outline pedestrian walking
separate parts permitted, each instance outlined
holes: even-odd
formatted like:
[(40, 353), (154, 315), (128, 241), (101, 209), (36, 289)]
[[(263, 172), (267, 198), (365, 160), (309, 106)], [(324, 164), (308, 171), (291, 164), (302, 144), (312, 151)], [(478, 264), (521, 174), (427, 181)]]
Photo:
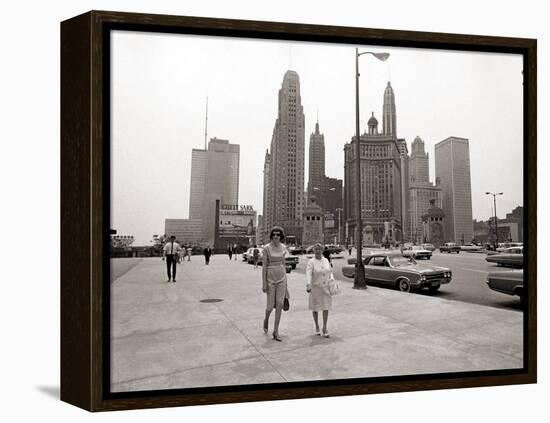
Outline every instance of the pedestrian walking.
[(190, 261), (192, 253), (192, 248), (189, 244), (189, 246), (187, 246), (186, 251), (187, 256), (187, 260)]
[(169, 242), (166, 243), (163, 249), (163, 253), (162, 260), (166, 260), (168, 281), (167, 282), (173, 281), (175, 284), (176, 280), (176, 273), (177, 263), (179, 259), (180, 254), (182, 250), (181, 246), (176, 242), (175, 236), (172, 235)]
[(258, 245), (254, 245), (253, 254), (254, 268), (256, 269), (258, 264), (259, 256), (260, 252), (257, 246)]
[(235, 245), (234, 243), (233, 250), (235, 257), (235, 261), (237, 261), (239, 252), (239, 248), (236, 243)]
[(269, 318), (272, 311), (275, 307), (275, 318), (274, 327), (272, 335), (274, 340), (281, 342), (282, 340), (279, 334), (279, 326), (285, 298), (289, 298), (287, 287), (287, 283), (285, 261), (287, 250), (285, 246), (282, 242), (285, 238), (283, 228), (279, 226), (274, 226), (271, 230), (270, 236), (271, 242), (263, 249), (262, 270), (262, 290), (266, 295), (266, 304), (265, 317), (263, 323), (263, 331), (268, 334), (269, 322)]
[(209, 265), (211, 254), (212, 256), (212, 251), (209, 245), (203, 251), (205, 259), (205, 264), (208, 265)]
[(322, 310), (323, 322), (322, 334), (325, 338), (329, 338), (328, 323), (329, 312), (332, 307), (332, 297), (329, 290), (329, 284), (334, 278), (331, 266), (329, 262), (323, 255), (323, 248), (322, 244), (318, 243), (314, 245), (314, 257), (309, 260), (306, 267), (306, 290), (309, 294), (309, 309), (312, 310), (312, 314), (315, 326), (315, 335), (320, 336), (321, 334), (318, 319), (318, 313)]
[(232, 246), (230, 244), (228, 247), (227, 253), (228, 252), (229, 259), (230, 261), (232, 260), (233, 250)]
[(350, 245), (348, 248), (348, 253), (350, 257), (352, 253), (352, 248)]

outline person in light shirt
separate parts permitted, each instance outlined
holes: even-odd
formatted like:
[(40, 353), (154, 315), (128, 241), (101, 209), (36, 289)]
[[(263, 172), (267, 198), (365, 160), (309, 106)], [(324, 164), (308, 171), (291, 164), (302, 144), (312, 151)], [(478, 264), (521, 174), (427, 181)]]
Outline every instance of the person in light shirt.
[(329, 311), (332, 307), (332, 298), (329, 291), (329, 283), (334, 278), (331, 265), (327, 258), (323, 257), (323, 245), (319, 243), (314, 245), (314, 257), (308, 261), (306, 269), (306, 290), (309, 294), (309, 309), (312, 310), (313, 319), (315, 324), (315, 335), (321, 336), (318, 319), (318, 313), (322, 310), (323, 318), (323, 326), (322, 333), (325, 338), (329, 338), (328, 325), (328, 321)]
[(162, 260), (166, 259), (167, 269), (168, 283), (172, 280), (175, 284), (176, 280), (176, 269), (178, 258), (182, 250), (181, 246), (177, 243), (174, 235), (172, 235), (169, 240), (165, 245), (163, 249), (163, 255)]

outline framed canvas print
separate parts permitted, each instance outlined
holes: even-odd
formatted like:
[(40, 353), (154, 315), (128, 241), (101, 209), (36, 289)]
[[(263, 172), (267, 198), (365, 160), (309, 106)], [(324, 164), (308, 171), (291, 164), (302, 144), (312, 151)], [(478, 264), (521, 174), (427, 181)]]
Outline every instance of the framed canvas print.
[(61, 23), (61, 229), (61, 399), (93, 411), (532, 383), (536, 380), (536, 40), (527, 39), (112, 12), (92, 11)]

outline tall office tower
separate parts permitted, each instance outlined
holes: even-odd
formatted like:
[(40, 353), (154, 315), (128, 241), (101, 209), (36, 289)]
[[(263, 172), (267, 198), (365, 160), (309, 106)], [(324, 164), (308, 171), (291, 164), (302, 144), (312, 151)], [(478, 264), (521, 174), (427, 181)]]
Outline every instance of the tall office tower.
[[(368, 132), (360, 136), (361, 157), (360, 155), (361, 212), (364, 244), (402, 241), (402, 233), (401, 152), (395, 135), (378, 134), (378, 120), (373, 115), (368, 122)], [(344, 147), (345, 160), (344, 165), (344, 209), (349, 228), (349, 235), (348, 242), (355, 242), (354, 232), (357, 224), (356, 207), (356, 156), (355, 151), (357, 138), (355, 135), (350, 143), (346, 143)]]
[(214, 241), (214, 229), (216, 220), (215, 213), (215, 201), (220, 199), (220, 204), (238, 205), (239, 175), (240, 145), (230, 144), (228, 140), (212, 138), (208, 145), (208, 150), (193, 149), (192, 154), (190, 200), (190, 219), (202, 219), (202, 240), (213, 245)]
[(262, 240), (268, 240), (269, 233), (273, 219), (273, 214), (272, 216), (273, 208), (273, 198), (270, 181), (271, 179), (271, 175), (270, 171), (271, 167), (271, 155), (267, 149), (264, 160), (263, 181), (263, 211)]
[(387, 86), (384, 93), (383, 112), (383, 135), (392, 135), (396, 136), (397, 132), (396, 127), (396, 113), (395, 98), (393, 90), (389, 81), (388, 80)]
[[(317, 122), (315, 126), (315, 133), (310, 134), (309, 153), (309, 169), (308, 192), (308, 197), (315, 195), (319, 200), (320, 194), (319, 196), (323, 183), (323, 179), (325, 176), (325, 152), (324, 135), (319, 132), (319, 123)], [(322, 206), (318, 200), (317, 204)]]
[(269, 212), (264, 211), (267, 232), (275, 224), (283, 226), (289, 236), (294, 237), (299, 241), (302, 235), (302, 218), (304, 205), (305, 141), (304, 114), (301, 100), (299, 75), (294, 71), (289, 70), (285, 73), (283, 81), (278, 97), (278, 115), (274, 127), (270, 150), (271, 164), (269, 175), (269, 189), (272, 194), (272, 199), (268, 202)]
[(443, 209), (445, 214), (444, 225), (444, 234), (446, 241), (463, 242), (471, 242), (473, 235), (472, 206), (469, 149), (469, 143), (468, 139), (456, 137), (449, 137), (435, 145), (435, 163), (436, 177), (440, 182), (443, 198)]
[(409, 216), (410, 230), (408, 236), (409, 240), (417, 243), (425, 241), (423, 230), (422, 217), (431, 206), (430, 200), (435, 200), (434, 205), (436, 207), (442, 208), (442, 193), (439, 185), (433, 185), (429, 180), (429, 155), (425, 151), (425, 146), (423, 140), (417, 136), (414, 140), (411, 147), (411, 153), (408, 163)]
[(206, 192), (207, 170), (208, 154), (207, 150), (197, 149), (193, 149), (192, 153), (190, 187), (189, 215), (189, 219), (202, 219), (203, 213), (203, 208), (204, 196)]

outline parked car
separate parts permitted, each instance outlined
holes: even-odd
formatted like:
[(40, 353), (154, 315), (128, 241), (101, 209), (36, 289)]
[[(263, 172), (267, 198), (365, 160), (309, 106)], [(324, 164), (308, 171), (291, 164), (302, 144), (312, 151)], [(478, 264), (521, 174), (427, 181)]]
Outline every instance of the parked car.
[[(291, 255), (289, 251), (285, 259), (285, 264), (287, 267), (287, 273), (289, 273), (288, 267), (294, 270), (299, 262), (299, 257)], [(254, 259), (253, 252), (254, 248), (247, 249), (247, 260), (248, 264), (254, 264)], [(263, 253), (264, 247), (257, 247), (259, 251), (258, 264), (261, 266), (263, 258)]]
[(502, 252), (509, 248), (514, 247), (523, 247), (523, 243), (521, 242), (506, 242), (502, 243), (499, 243), (496, 249), (497, 252)]
[(517, 269), (508, 271), (490, 272), (487, 276), (487, 284), (490, 289), (505, 294), (519, 296), (522, 303), (525, 299), (524, 295), (523, 276), (523, 269)]
[[(247, 260), (248, 264), (254, 264), (254, 256), (253, 254), (254, 248), (249, 248), (247, 251)], [(263, 252), (263, 247), (256, 247), (259, 251), (258, 262), (256, 262), (260, 265), (262, 264)]]
[(305, 248), (301, 246), (290, 246), (289, 249), (291, 255), (300, 255), (305, 253)]
[(431, 252), (435, 251), (436, 248), (435, 247), (432, 243), (424, 243), (420, 245), (425, 249)]
[(412, 247), (403, 249), (402, 254), (405, 257), (411, 257), (415, 259), (431, 259), (432, 253), (432, 252), (426, 249), (425, 249), (421, 246), (410, 246)]
[(468, 244), (461, 245), (460, 248), (461, 251), (479, 251), (483, 248), (480, 246), (472, 243), (468, 243)]
[(449, 243), (444, 243), (444, 244), (440, 246), (440, 251), (441, 253), (445, 252), (450, 254), (451, 253), (455, 253), (459, 254), (461, 249), (459, 245), (453, 242), (447, 242)]
[(486, 258), (486, 262), (495, 263), (499, 266), (504, 266), (523, 267), (523, 247), (511, 247), (506, 249), (501, 252), (489, 252)]
[[(428, 288), (431, 293), (435, 293), (439, 289), (441, 285), (450, 283), (452, 279), (452, 273), (449, 268), (417, 263), (412, 257), (404, 257), (397, 251), (390, 251), (390, 252), (374, 254), (364, 259), (365, 269), (365, 277), (368, 284), (379, 284), (394, 287), (404, 292), (408, 292), (414, 289)], [(345, 277), (354, 278), (355, 265), (343, 265), (342, 270)]]

